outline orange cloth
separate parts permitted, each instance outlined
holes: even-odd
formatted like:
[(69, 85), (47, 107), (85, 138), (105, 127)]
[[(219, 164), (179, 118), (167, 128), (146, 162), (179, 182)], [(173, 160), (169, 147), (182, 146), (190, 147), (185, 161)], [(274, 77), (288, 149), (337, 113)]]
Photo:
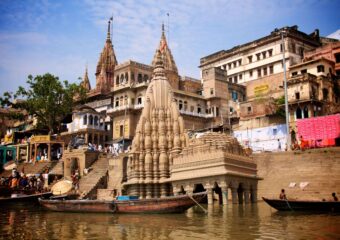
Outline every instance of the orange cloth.
[(18, 179), (16, 178), (12, 178), (11, 183), (11, 188), (13, 188), (17, 187), (18, 183)]

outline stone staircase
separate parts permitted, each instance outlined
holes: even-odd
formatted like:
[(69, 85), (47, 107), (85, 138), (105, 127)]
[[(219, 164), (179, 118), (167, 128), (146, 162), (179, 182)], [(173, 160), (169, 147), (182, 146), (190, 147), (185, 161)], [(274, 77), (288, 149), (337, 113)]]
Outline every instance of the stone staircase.
[(63, 161), (61, 160), (59, 161), (58, 162), (50, 171), (50, 174), (61, 175), (63, 175)]
[[(40, 174), (45, 172), (47, 168), (51, 169), (58, 163), (53, 161), (51, 162), (38, 162), (34, 164), (30, 163), (26, 163), (26, 162), (18, 164), (17, 169), (19, 172), (23, 172), (26, 174)], [(8, 177), (11, 175), (12, 171), (3, 171), (1, 174), (1, 176)]]
[(93, 199), (96, 198), (97, 192), (97, 188), (104, 188), (106, 187), (108, 168), (108, 159), (106, 154), (100, 154), (97, 160), (91, 165), (91, 169), (89, 173), (80, 178), (79, 184), (80, 198), (89, 198)]

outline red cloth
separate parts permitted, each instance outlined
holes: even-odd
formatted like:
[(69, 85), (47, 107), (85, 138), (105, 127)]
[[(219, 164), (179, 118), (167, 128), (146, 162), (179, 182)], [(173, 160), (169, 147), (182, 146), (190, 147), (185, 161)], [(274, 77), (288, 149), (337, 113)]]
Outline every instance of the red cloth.
[(337, 115), (333, 115), (318, 117), (302, 119), (297, 120), (297, 128), (298, 136), (302, 136), (304, 140), (323, 140), (322, 143), (323, 146), (330, 146), (335, 144), (334, 139), (340, 137), (340, 114), (335, 114)]

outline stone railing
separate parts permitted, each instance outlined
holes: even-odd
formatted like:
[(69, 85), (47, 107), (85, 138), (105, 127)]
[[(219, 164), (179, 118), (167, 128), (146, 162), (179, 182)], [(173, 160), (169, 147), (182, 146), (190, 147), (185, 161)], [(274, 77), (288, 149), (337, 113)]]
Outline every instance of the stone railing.
[(134, 104), (128, 104), (130, 105), (125, 105), (111, 108), (107, 110), (107, 113), (112, 113), (124, 110), (127, 109), (125, 110), (132, 109), (136, 109), (134, 110), (140, 109), (144, 107), (144, 104), (138, 104), (132, 105)]
[(210, 114), (199, 113), (182, 110), (179, 110), (179, 111), (181, 114), (193, 116), (198, 117), (206, 118), (210, 118), (214, 117), (212, 113)]

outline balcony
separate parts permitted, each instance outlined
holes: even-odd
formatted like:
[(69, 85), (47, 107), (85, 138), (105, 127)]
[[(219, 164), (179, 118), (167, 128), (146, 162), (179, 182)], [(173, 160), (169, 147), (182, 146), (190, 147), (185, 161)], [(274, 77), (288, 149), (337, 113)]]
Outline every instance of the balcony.
[(180, 114), (182, 114), (196, 117), (207, 118), (212, 118), (215, 116), (212, 113), (208, 114), (199, 113), (182, 110), (179, 110)]
[(113, 113), (120, 111), (127, 110), (131, 109), (134, 110), (142, 109), (144, 106), (144, 104), (138, 104), (132, 105), (134, 104), (128, 104), (130, 105), (125, 105), (111, 108), (107, 110), (107, 112), (108, 114)]

